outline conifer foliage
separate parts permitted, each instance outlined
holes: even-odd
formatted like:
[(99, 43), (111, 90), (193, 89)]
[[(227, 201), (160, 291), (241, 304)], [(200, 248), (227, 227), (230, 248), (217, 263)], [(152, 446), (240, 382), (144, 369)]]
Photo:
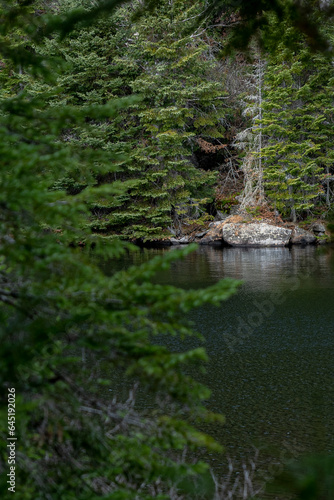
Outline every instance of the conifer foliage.
[[(210, 391), (187, 374), (187, 364), (200, 364), (207, 359), (204, 349), (171, 351), (162, 343), (162, 336), (176, 336), (180, 343), (193, 333), (186, 317), (191, 309), (208, 303), (218, 305), (234, 293), (239, 283), (224, 279), (204, 290), (181, 290), (173, 286), (155, 284), (156, 274), (195, 248), (190, 246), (107, 276), (101, 270), (102, 259), (115, 260), (135, 247), (121, 239), (156, 239), (170, 223), (172, 214), (182, 217), (188, 204), (207, 201), (215, 175), (201, 170), (193, 159), (194, 151), (203, 144), (208, 151), (219, 150), (224, 133), (225, 93), (221, 81), (212, 77), (216, 65), (206, 33), (191, 31), (192, 22), (206, 13), (207, 1), (137, 1), (121, 7), (119, 0), (30, 0), (0, 1), (0, 370), (2, 401), (0, 412), (0, 497), (14, 498), (8, 487), (8, 389), (15, 389), (15, 444), (16, 496), (22, 500), (107, 498), (112, 500), (191, 499), (202, 495), (193, 482), (201, 477), (206, 487), (211, 484), (207, 466), (195, 458), (198, 449), (221, 450), (220, 446), (194, 426), (199, 422), (223, 420), (204, 407)], [(256, 142), (262, 191), (262, 170), (266, 180), (266, 193), (279, 210), (289, 212), (293, 219), (312, 206), (333, 168), (333, 65), (326, 58), (314, 55), (302, 44), (295, 55), (283, 47), (269, 59), (258, 105), (261, 141)], [(275, 9), (280, 13), (281, 2), (255, 2), (257, 12)], [(265, 26), (262, 13), (243, 35), (248, 44), (253, 29)], [(133, 18), (136, 7), (155, 4), (145, 16)], [(246, 22), (253, 3), (241, 2)], [(116, 396), (121, 384), (126, 397)], [(144, 411), (140, 402), (150, 399)], [(202, 496), (210, 497), (207, 488)]]
[(136, 95), (141, 97), (135, 104), (120, 112), (116, 120), (91, 123), (90, 131), (71, 130), (66, 139), (79, 143), (88, 148), (100, 148), (118, 155), (117, 168), (103, 176), (96, 176), (97, 184), (129, 181), (127, 190), (112, 199), (101, 197), (91, 207), (92, 214), (89, 226), (95, 231), (107, 235), (120, 235), (129, 238), (153, 239), (159, 237), (164, 229), (171, 224), (171, 214), (182, 216), (191, 198), (192, 204), (213, 196), (212, 186), (216, 176), (211, 172), (205, 172), (196, 166), (192, 155), (198, 147), (198, 139), (219, 140), (223, 135), (224, 100), (225, 94), (222, 84), (209, 77), (214, 63), (208, 43), (188, 33), (189, 23), (188, 19), (199, 13), (201, 3), (175, 1), (171, 6), (169, 2), (161, 2), (157, 9), (134, 23), (131, 19), (132, 7), (122, 7), (111, 17), (99, 21), (95, 26), (73, 32), (56, 51), (69, 65), (58, 81), (60, 92), (59, 98), (78, 107), (88, 104), (104, 104), (109, 98)]
[[(57, 23), (54, 18), (40, 16), (36, 9), (41, 3), (19, 2), (14, 6), (1, 4), (1, 62), (8, 79), (0, 97), (0, 220), (1, 267), (0, 272), (0, 375), (2, 391), (0, 418), (0, 496), (4, 499), (14, 497), (8, 489), (8, 440), (7, 399), (8, 389), (15, 389), (15, 422), (16, 472), (15, 497), (22, 499), (134, 499), (169, 498), (178, 491), (192, 499), (190, 479), (203, 475), (207, 469), (203, 463), (188, 463), (183, 452), (186, 446), (190, 451), (200, 447), (218, 449), (212, 439), (196, 430), (189, 422), (212, 417), (202, 404), (209, 395), (208, 390), (185, 374), (185, 364), (206, 360), (203, 349), (173, 353), (154, 340), (157, 334), (183, 337), (192, 333), (184, 317), (191, 308), (206, 303), (218, 304), (235, 290), (237, 284), (229, 279), (202, 291), (181, 290), (171, 286), (160, 286), (153, 283), (154, 275), (193, 248), (169, 253), (140, 266), (105, 277), (97, 264), (101, 258), (117, 259), (128, 247), (118, 241), (106, 241), (83, 228), (89, 216), (87, 207), (100, 198), (126, 197), (127, 185), (95, 182), (100, 177), (116, 173), (120, 162), (125, 160), (103, 142), (103, 147), (91, 146), (93, 139), (97, 142), (103, 131), (110, 133), (127, 114), (126, 101), (119, 99), (96, 103), (94, 96), (104, 79), (91, 79), (91, 89), (76, 94), (70, 103), (70, 93), (60, 95), (57, 79), (63, 68), (51, 55), (58, 54), (56, 38), (50, 36), (51, 27), (73, 22), (74, 14), (70, 12)], [(145, 413), (137, 406), (132, 383), (151, 401)], [(76, 186), (66, 184), (66, 172), (77, 173)], [(26, 88), (17, 87), (17, 75), (24, 74)], [(124, 399), (113, 394), (122, 384), (127, 395)], [(94, 247), (94, 256), (85, 250)], [(84, 101), (78, 106), (74, 99)], [(78, 245), (85, 239), (86, 247)]]
[(262, 130), (268, 143), (261, 150), (267, 194), (278, 210), (295, 221), (299, 216), (312, 208), (317, 201), (323, 201), (323, 182), (333, 162), (333, 110), (332, 93), (334, 72), (331, 62), (323, 56), (312, 54), (302, 44), (297, 55), (282, 46), (278, 48), (276, 56), (271, 58), (265, 74), (265, 91), (261, 124)]

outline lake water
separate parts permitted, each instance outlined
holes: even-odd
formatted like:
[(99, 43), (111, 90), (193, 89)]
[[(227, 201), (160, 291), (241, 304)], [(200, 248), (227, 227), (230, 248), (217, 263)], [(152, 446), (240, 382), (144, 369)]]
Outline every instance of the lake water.
[[(225, 446), (226, 453), (239, 465), (254, 456), (254, 447), (259, 450), (258, 468), (264, 474), (277, 472), (279, 462), (310, 452), (334, 452), (334, 372), (333, 368), (334, 350), (334, 249), (309, 247), (248, 249), (201, 247), (183, 260), (173, 263), (171, 269), (156, 278), (161, 283), (168, 283), (185, 288), (205, 287), (225, 277), (243, 280), (239, 293), (218, 307), (208, 306), (192, 312), (191, 317), (197, 329), (206, 339), (206, 348), (210, 358), (206, 374), (200, 377), (211, 389), (213, 395), (208, 403), (209, 408), (226, 416), (225, 426), (215, 426), (205, 429)], [(171, 250), (139, 250), (125, 259), (121, 266), (142, 262), (157, 254)], [(216, 469), (225, 467), (224, 457), (211, 455), (207, 457)], [(185, 348), (172, 339), (169, 344), (172, 349)], [(194, 339), (186, 347), (198, 345)]]

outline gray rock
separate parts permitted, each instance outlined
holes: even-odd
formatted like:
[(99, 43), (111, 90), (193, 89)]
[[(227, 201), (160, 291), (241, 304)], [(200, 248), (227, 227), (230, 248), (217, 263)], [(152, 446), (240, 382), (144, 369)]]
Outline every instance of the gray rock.
[(185, 237), (177, 238), (170, 238), (170, 240), (169, 240), (172, 245), (176, 245), (187, 244), (189, 243), (189, 237), (187, 236), (183, 236)]
[(205, 231), (198, 233), (195, 234), (195, 238), (201, 238), (207, 234), (207, 233), (206, 229)]
[(293, 230), (282, 227), (275, 226), (264, 223), (252, 223), (248, 224), (242, 223), (226, 223), (223, 227), (222, 231), (223, 235), (223, 240), (231, 246), (246, 246), (244, 247), (253, 246), (257, 247), (280, 246), (288, 246), (292, 231)]
[(306, 245), (307, 244), (313, 244), (317, 241), (315, 235), (308, 231), (302, 229), (296, 226), (293, 230), (290, 241), (290, 243), (295, 245), (298, 244)]
[(315, 234), (318, 236), (322, 234), (325, 234), (326, 230), (326, 227), (321, 223), (317, 222), (312, 224), (311, 229), (314, 233)]

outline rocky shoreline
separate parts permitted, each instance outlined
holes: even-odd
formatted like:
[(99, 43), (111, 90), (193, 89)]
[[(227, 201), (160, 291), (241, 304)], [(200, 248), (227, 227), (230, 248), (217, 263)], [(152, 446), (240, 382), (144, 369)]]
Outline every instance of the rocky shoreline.
[(222, 220), (210, 223), (207, 229), (187, 235), (173, 236), (166, 240), (166, 244), (173, 245), (183, 245), (195, 242), (201, 245), (229, 246), (236, 247), (284, 247), (294, 245), (310, 245), (323, 244), (329, 242), (329, 236), (326, 231), (325, 227), (321, 222), (313, 223), (308, 230), (303, 229), (294, 224), (276, 224), (270, 221), (256, 220), (243, 220), (242, 217), (233, 215)]

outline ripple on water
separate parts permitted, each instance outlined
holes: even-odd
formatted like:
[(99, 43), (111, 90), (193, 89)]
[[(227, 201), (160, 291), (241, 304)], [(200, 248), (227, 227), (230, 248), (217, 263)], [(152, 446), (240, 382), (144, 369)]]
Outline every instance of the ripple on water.
[[(160, 274), (156, 279), (161, 283), (168, 283), (188, 289), (207, 286), (227, 277), (244, 280), (239, 293), (217, 308), (208, 306), (192, 312), (190, 316), (199, 332), (203, 334), (210, 357), (206, 375), (201, 375), (202, 379), (212, 390), (212, 397), (208, 404), (209, 408), (226, 415), (226, 424), (222, 427), (212, 426), (206, 429), (223, 443), (229, 455), (240, 462), (254, 455), (254, 446), (260, 448), (260, 466), (308, 452), (326, 452), (334, 450), (334, 377), (333, 370), (334, 338), (334, 251), (320, 251), (314, 247), (298, 248), (265, 248), (251, 249), (202, 247), (181, 261), (174, 263), (169, 271)], [(167, 342), (173, 350), (198, 346), (198, 340), (193, 338), (182, 344), (175, 338)], [(210, 455), (213, 463), (221, 465), (223, 460)], [(141, 254), (144, 260), (150, 257), (147, 251)], [(140, 252), (136, 257), (136, 263), (140, 262)]]

